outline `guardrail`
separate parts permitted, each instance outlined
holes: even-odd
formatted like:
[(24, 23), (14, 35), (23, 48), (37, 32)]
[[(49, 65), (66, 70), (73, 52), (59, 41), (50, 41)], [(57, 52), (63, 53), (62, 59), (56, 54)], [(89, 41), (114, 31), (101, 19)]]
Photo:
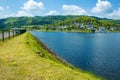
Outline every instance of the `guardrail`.
[(5, 41), (7, 39), (11, 39), (11, 38), (21, 34), (27, 31), (25, 30), (0, 30), (0, 41)]

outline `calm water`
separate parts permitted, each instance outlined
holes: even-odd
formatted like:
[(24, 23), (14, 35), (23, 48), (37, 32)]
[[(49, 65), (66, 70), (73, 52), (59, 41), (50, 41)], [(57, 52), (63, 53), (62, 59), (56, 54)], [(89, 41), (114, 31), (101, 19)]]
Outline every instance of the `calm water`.
[(31, 33), (43, 42), (47, 47), (51, 49), (61, 57), (65, 59), (68, 62), (75, 66), (84, 70), (90, 71), (100, 76), (102, 76), (108, 79), (109, 80), (120, 80), (120, 33), (75, 33), (57, 32), (31, 32)]

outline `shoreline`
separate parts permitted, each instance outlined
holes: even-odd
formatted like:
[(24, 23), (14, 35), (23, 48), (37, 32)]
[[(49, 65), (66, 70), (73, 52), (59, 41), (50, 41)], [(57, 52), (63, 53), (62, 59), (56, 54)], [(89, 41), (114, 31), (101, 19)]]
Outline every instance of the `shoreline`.
[[(50, 30), (46, 31), (42, 30), (44, 31), (38, 30), (33, 30), (31, 31), (43, 32), (65, 32), (72, 33), (70, 32), (77, 33), (75, 32), (80, 33), (99, 33), (97, 32), (85, 31), (80, 30), (68, 31), (56, 31), (58, 30), (54, 31)], [(108, 30), (107, 34), (108, 33), (120, 33), (120, 31), (114, 31)]]
[(96, 76), (96, 75), (89, 72), (88, 72), (78, 69), (75, 67), (64, 61), (65, 60), (61, 58), (57, 55), (51, 50), (44, 46), (42, 42), (39, 41), (41, 40), (36, 39), (33, 35), (28, 32), (24, 33), (26, 34), (23, 34), (11, 39), (4, 42), (0, 42), (1, 46), (0, 47), (1, 54), (0, 52), (1, 57), (0, 58), (1, 62), (0, 71), (1, 72), (0, 77), (1, 80), (4, 79), (10, 80), (8, 79), (16, 80), (21, 79), (19, 80), (30, 79), (32, 80), (37, 79), (41, 80), (41, 79), (45, 80), (46, 79), (55, 80), (59, 79), (68, 80), (89, 80), (87, 79), (94, 80), (105, 80), (100, 77), (101, 76)]
[[(70, 80), (89, 80), (87, 79), (94, 80), (105, 80), (99, 76), (96, 75), (92, 73), (78, 69), (75, 67), (66, 62), (65, 60), (61, 58), (57, 55), (51, 50), (44, 45), (40, 40), (36, 39), (33, 35), (28, 32), (27, 32), (23, 34), (11, 39), (4, 42), (0, 42), (1, 46), (0, 47), (1, 54), (0, 52), (1, 57), (0, 58), (1, 62), (0, 71), (1, 72), (0, 77), (1, 80), (4, 79), (10, 79), (14, 80), (21, 79), (19, 80), (30, 79), (44, 79), (42, 80), (48, 79), (55, 80), (59, 79)], [(7, 72), (6, 70), (7, 68)]]
[(107, 80), (103, 77), (95, 74), (93, 72), (84, 70), (77, 67), (76, 67), (68, 62), (64, 59), (62, 58), (50, 49), (40, 40), (35, 37), (35, 36), (30, 33), (36, 40), (38, 44), (39, 42), (38, 46), (39, 45), (44, 49), (47, 51), (49, 52), (47, 53), (49, 53), (59, 61), (66, 66), (79, 72), (80, 71), (84, 73), (92, 74), (93, 75), (103, 80)]
[[(38, 44), (39, 43), (40, 46), (41, 44), (41, 47), (47, 51), (49, 52), (47, 53), (49, 53), (59, 61), (67, 66), (71, 67), (72, 68), (76, 68), (71, 64), (69, 63), (64, 59), (59, 56), (54, 52), (45, 45), (42, 41), (37, 39), (35, 36), (30, 33), (36, 40)], [(79, 69), (78, 68), (78, 70), (79, 70)]]
[(62, 58), (53, 51), (46, 46), (42, 41), (38, 39), (33, 35), (29, 32), (36, 40), (38, 44), (39, 42), (38, 46), (39, 45), (44, 49), (47, 51), (49, 52), (47, 53), (49, 53), (59, 61), (66, 66), (79, 72), (80, 71), (84, 73), (92, 74), (93, 75), (103, 80), (107, 80), (103, 77), (95, 74), (93, 72), (84, 70), (80, 68), (76, 67), (68, 62), (64, 59)]

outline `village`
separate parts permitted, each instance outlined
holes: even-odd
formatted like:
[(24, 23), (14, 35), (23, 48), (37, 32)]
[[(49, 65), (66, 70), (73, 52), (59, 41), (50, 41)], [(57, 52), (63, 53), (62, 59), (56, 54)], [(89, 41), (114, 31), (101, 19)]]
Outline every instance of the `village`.
[(103, 33), (113, 31), (119, 31), (120, 29), (120, 27), (111, 27), (108, 29), (107, 30), (106, 26), (100, 26), (96, 27), (91, 23), (86, 24), (74, 22), (74, 23), (69, 25), (55, 26), (51, 27), (50, 25), (45, 29), (48, 30), (54, 30), (55, 31), (56, 30), (67, 31), (65, 30), (75, 32), (77, 30), (81, 30), (82, 31), (87, 30), (93, 32), (98, 32)]

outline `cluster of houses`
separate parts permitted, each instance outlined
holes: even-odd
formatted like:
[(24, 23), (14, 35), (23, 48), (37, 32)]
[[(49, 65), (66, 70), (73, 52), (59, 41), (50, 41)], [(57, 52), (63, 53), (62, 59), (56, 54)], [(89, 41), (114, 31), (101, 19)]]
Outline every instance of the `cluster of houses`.
[[(105, 30), (105, 27), (101, 26), (98, 27), (98, 29), (95, 29), (93, 24), (89, 24), (85, 25), (84, 24), (74, 23), (74, 27), (75, 25), (78, 29), (82, 30), (86, 29), (96, 32), (108, 32), (106, 28)], [(55, 27), (57, 31), (58, 28), (58, 30), (61, 29), (65, 30), (69, 27), (71, 26), (63, 25), (65, 26), (57, 26)]]
[[(105, 28), (107, 27), (102, 26), (98, 26), (96, 29), (95, 26), (91, 23), (86, 24), (80, 23), (75, 22), (73, 23), (72, 23), (68, 25), (56, 26), (51, 26), (49, 24), (46, 28), (46, 30), (69, 30), (70, 29), (72, 31), (76, 30), (74, 29), (79, 30), (89, 30), (90, 31), (91, 30), (93, 32), (108, 32), (108, 29)], [(110, 27), (110, 29), (109, 30), (114, 31), (119, 30), (120, 32), (120, 28), (118, 27)], [(42, 29), (42, 28), (41, 27), (41, 29)]]
[(112, 27), (111, 30), (116, 31), (120, 31), (120, 27)]

